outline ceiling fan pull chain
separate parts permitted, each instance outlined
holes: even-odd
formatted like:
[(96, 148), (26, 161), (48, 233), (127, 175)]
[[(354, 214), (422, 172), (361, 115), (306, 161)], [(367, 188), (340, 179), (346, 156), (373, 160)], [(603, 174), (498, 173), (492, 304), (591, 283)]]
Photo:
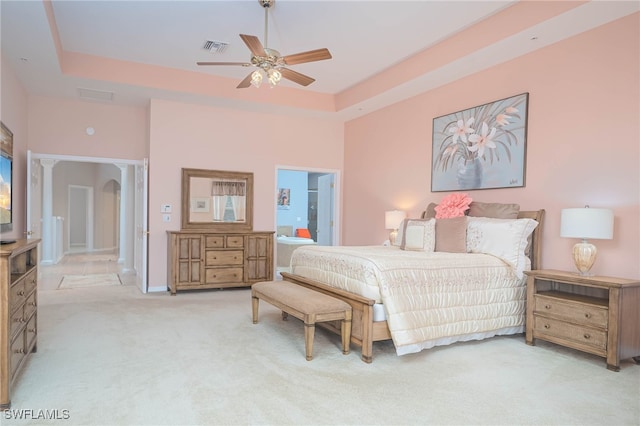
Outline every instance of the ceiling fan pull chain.
[(265, 28), (264, 43), (264, 47), (267, 48), (268, 48), (268, 12), (269, 8), (267, 7), (264, 8), (265, 14)]

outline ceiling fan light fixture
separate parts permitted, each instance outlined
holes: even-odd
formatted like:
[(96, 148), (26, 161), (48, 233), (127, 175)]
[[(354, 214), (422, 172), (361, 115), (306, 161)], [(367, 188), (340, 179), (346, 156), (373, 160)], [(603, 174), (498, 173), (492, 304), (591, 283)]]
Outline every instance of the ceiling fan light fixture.
[(262, 74), (259, 69), (254, 71), (251, 75), (251, 83), (254, 87), (259, 88), (262, 82), (263, 78)]
[(282, 77), (282, 76), (281, 72), (276, 69), (270, 68), (267, 72), (268, 77), (268, 81), (271, 87), (275, 87), (280, 81)]

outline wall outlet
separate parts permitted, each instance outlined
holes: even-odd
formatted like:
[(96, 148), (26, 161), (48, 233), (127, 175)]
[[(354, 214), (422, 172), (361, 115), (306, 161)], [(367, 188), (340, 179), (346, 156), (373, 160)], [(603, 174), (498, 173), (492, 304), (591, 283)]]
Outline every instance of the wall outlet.
[(171, 222), (171, 214), (163, 214), (162, 218), (163, 220), (163, 222)]
[(171, 213), (172, 211), (172, 205), (170, 204), (165, 204), (161, 205), (161, 212), (164, 213)]

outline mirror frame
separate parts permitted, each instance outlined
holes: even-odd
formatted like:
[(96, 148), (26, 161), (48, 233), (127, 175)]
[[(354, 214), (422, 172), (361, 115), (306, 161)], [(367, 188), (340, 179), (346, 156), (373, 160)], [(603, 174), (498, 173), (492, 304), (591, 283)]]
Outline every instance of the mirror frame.
[[(182, 188), (181, 225), (183, 230), (203, 230), (215, 232), (251, 231), (253, 228), (253, 173), (215, 170), (182, 168)], [(246, 221), (242, 223), (230, 222), (194, 222), (190, 221), (191, 179), (192, 177), (216, 179), (233, 179), (246, 180)]]

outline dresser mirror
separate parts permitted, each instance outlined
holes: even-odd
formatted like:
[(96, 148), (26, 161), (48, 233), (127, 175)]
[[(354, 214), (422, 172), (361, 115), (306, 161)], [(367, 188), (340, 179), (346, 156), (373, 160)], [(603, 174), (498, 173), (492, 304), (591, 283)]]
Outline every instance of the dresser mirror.
[(183, 230), (191, 229), (227, 232), (252, 230), (253, 208), (253, 173), (183, 168), (182, 173), (182, 199), (181, 222)]

